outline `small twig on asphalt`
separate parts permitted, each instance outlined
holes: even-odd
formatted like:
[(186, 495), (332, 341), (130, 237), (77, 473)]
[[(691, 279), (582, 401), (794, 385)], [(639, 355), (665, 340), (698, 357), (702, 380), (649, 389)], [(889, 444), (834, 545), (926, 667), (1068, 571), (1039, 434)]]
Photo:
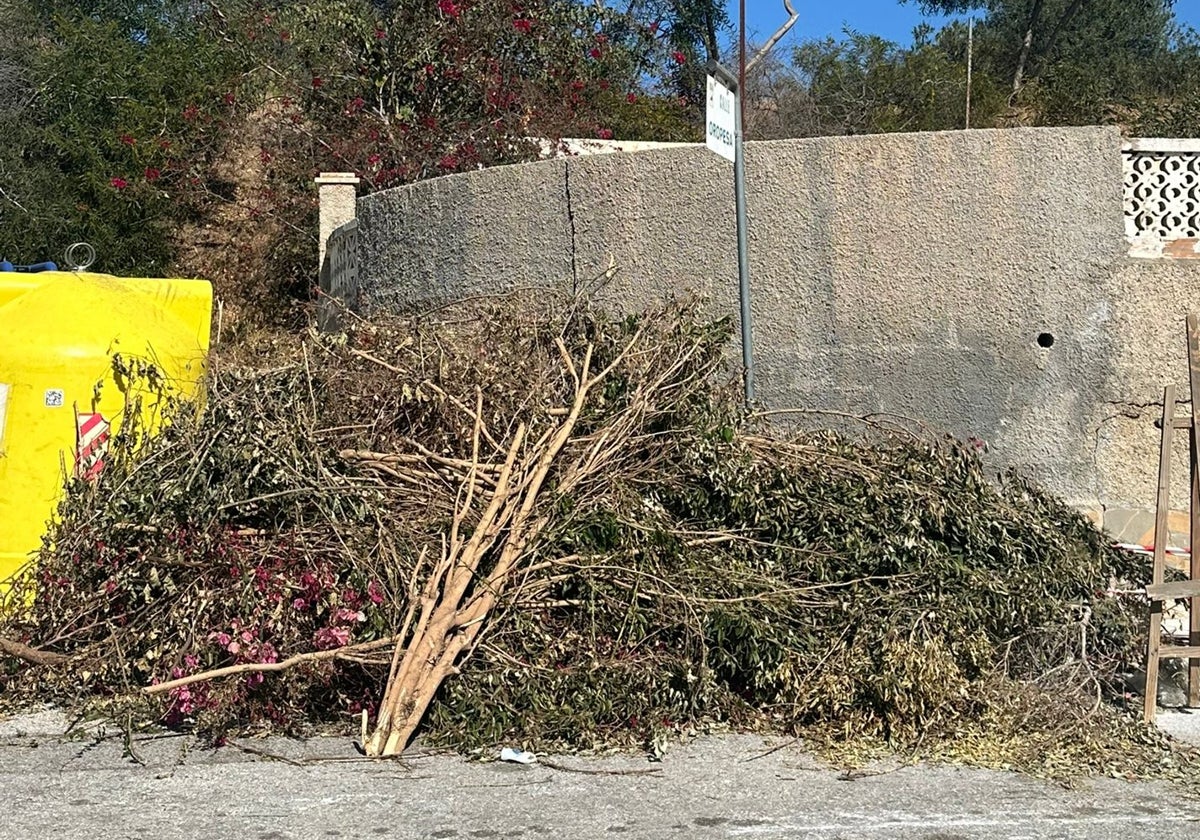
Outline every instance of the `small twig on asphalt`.
[(662, 770), (658, 768), (619, 770), (609, 770), (574, 768), (565, 766), (543, 758), (539, 758), (537, 763), (548, 768), (565, 772), (588, 775), (635, 776), (644, 776), (661, 774)]
[(877, 771), (853, 770), (848, 768), (835, 778), (840, 781), (855, 781), (866, 778), (887, 775), (898, 771), (905, 768), (902, 766), (887, 770)]
[(124, 723), (123, 734), (123, 751), (127, 757), (139, 765), (145, 767), (147, 762), (138, 754), (134, 744), (132, 721), (132, 714), (128, 714)]
[(739, 763), (745, 763), (763, 758), (782, 750), (795, 744), (801, 739), (797, 736), (783, 743), (771, 748), (764, 752), (755, 755), (748, 758), (739, 760)]
[(301, 767), (306, 766), (306, 762), (302, 760), (298, 760), (285, 756), (270, 752), (232, 741), (227, 741), (228, 745), (246, 753), (262, 757), (269, 760), (278, 761), (294, 766)]

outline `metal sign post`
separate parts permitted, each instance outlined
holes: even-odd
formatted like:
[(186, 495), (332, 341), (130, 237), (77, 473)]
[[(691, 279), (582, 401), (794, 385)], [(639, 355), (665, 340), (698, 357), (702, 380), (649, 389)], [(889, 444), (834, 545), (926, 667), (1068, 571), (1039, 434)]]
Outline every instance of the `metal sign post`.
[[(737, 237), (741, 330), (745, 396), (747, 406), (752, 404), (755, 397), (749, 272), (747, 249), (747, 221), (745, 195), (744, 150), (741, 101), (737, 78), (716, 61), (709, 61), (708, 100), (706, 116), (706, 146), (734, 163), (734, 182)], [(733, 123), (732, 155), (730, 157), (728, 139), (730, 117)]]

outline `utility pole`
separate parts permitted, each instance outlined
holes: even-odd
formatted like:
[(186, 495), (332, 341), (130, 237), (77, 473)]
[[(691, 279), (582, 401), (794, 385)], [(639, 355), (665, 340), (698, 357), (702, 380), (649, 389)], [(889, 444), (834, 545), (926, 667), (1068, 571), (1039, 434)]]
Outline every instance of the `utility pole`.
[(745, 397), (747, 406), (751, 406), (755, 398), (755, 392), (748, 256), (744, 155), (744, 124), (746, 92), (745, 80), (746, 72), (746, 0), (739, 0), (739, 69), (737, 89), (737, 119), (735, 129), (735, 204), (737, 231), (741, 331), (742, 336)]

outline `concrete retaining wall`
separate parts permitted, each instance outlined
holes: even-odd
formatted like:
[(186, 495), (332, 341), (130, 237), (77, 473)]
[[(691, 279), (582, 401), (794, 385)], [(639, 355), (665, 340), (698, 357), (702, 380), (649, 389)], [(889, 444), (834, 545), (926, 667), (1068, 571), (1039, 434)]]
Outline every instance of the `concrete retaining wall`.
[[(1152, 425), (1163, 382), (1174, 381), (1186, 397), (1185, 313), (1200, 309), (1200, 261), (1135, 260), (1127, 256), (1122, 206), (1121, 139), (1114, 128), (1036, 129), (827, 138), (749, 144), (747, 156), (750, 253), (760, 399), (769, 406), (900, 413), (954, 434), (986, 440), (997, 466), (1018, 466), (1125, 538), (1142, 537), (1155, 487), (1157, 434)], [(689, 290), (707, 294), (715, 311), (737, 315), (731, 165), (700, 147), (548, 161), (438, 179), (360, 198), (363, 290), (371, 307), (391, 307), (521, 285), (586, 284), (614, 262), (620, 272), (601, 295), (616, 306), (632, 307)]]

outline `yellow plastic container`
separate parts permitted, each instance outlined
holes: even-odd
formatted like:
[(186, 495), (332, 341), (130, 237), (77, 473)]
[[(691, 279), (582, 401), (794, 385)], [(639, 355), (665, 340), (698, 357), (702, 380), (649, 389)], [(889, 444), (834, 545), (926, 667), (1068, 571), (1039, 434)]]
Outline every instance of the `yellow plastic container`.
[[(124, 408), (128, 383), (114, 378), (113, 359), (118, 354), (126, 360), (139, 359), (154, 364), (165, 378), (165, 392), (187, 398), (198, 394), (210, 341), (212, 290), (206, 281), (126, 278), (97, 274), (54, 271), (35, 273), (0, 272), (0, 582), (7, 579), (24, 566), (38, 549), (63, 491), (67, 471), (75, 470), (83, 418), (117, 424)], [(143, 408), (152, 423), (154, 406), (147, 401)]]

